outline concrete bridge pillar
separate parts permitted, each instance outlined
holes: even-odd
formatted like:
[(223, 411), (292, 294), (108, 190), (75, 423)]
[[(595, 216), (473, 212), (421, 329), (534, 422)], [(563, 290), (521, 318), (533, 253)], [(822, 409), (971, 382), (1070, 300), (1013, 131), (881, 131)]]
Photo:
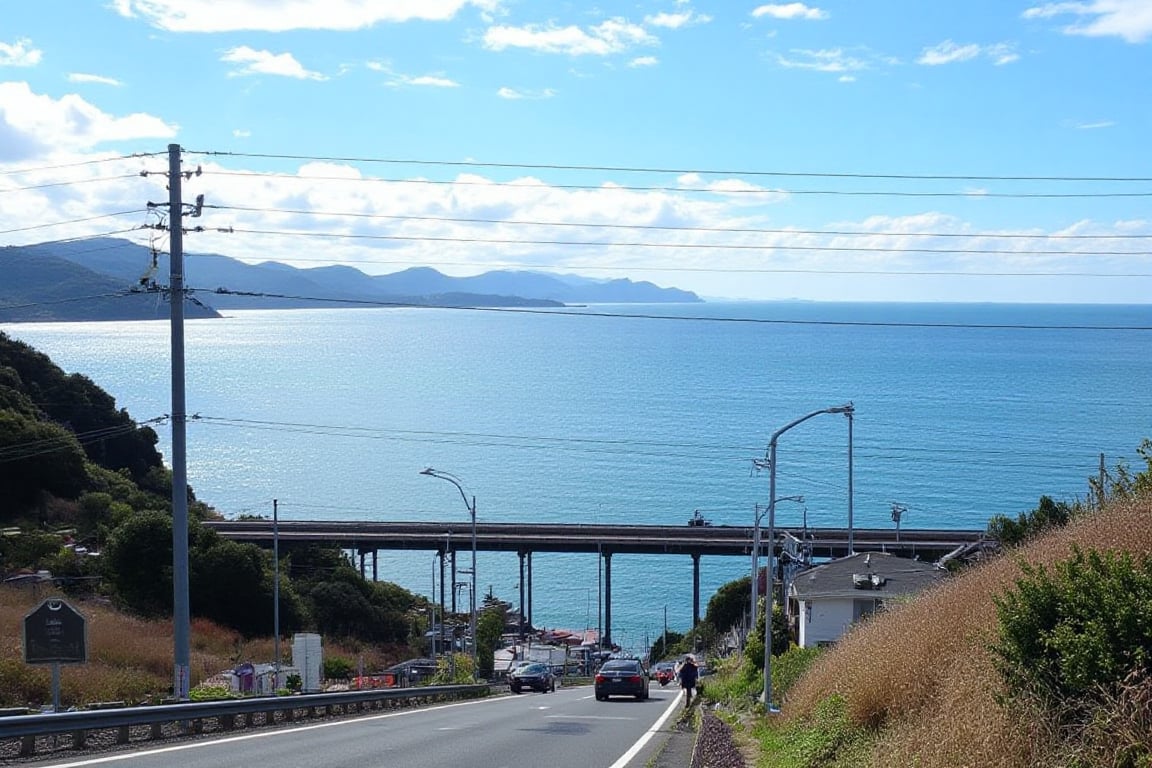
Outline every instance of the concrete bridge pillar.
[(612, 616), (611, 559), (612, 553), (609, 551), (604, 551), (602, 555), (603, 559), (604, 573), (604, 634), (600, 645), (611, 645), (612, 627)]
[(524, 550), (518, 551), (519, 567), (519, 621), (518, 634), (521, 641), (525, 640), (526, 626), (526, 610), (525, 603), (526, 597), (525, 574), (526, 557), (528, 553)]
[(693, 577), (693, 629), (700, 621), (700, 553), (692, 553)]

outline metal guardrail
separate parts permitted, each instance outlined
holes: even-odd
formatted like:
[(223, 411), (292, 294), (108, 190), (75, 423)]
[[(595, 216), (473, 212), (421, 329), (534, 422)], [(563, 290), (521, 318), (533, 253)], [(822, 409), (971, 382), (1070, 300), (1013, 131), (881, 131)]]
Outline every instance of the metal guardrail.
[[(126, 744), (131, 741), (167, 738), (163, 726), (177, 724), (179, 734), (204, 733), (204, 720), (217, 720), (221, 731), (230, 731), (237, 727), (237, 718), (244, 717), (241, 727), (254, 727), (252, 715), (265, 715), (265, 725), (332, 714), (336, 709), (345, 714), (382, 707), (386, 702), (417, 702), (422, 699), (433, 701), (483, 696), (491, 690), (487, 684), (418, 687), (285, 696), (258, 697), (197, 702), (0, 717), (0, 742), (20, 740), (20, 757), (30, 757), (36, 753), (38, 737), (71, 735), (71, 749), (86, 749), (89, 731), (116, 730), (116, 744)], [(146, 737), (132, 740), (130, 730), (134, 726), (152, 726)]]

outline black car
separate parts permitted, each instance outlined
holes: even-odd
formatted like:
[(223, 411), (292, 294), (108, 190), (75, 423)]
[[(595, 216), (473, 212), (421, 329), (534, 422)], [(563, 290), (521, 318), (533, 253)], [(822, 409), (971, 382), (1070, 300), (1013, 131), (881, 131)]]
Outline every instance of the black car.
[(509, 675), (509, 684), (512, 692), (519, 694), (523, 689), (527, 688), (542, 692), (554, 692), (556, 688), (556, 679), (550, 666), (542, 663), (532, 663), (513, 670)]
[(646, 700), (649, 695), (649, 677), (647, 671), (638, 659), (611, 659), (603, 664), (594, 679), (595, 698), (599, 701), (604, 701), (613, 695), (632, 695), (638, 700)]

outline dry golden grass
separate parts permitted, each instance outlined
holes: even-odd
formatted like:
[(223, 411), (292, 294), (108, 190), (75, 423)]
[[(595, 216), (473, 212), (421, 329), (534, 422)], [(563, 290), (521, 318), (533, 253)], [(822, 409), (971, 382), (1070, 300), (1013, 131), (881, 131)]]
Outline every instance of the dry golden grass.
[[(61, 665), (61, 702), (63, 706), (101, 701), (126, 701), (135, 703), (166, 696), (172, 684), (174, 643), (171, 620), (149, 621), (122, 614), (102, 601), (64, 598), (85, 616), (88, 639), (88, 663), (80, 665)], [(0, 706), (36, 706), (51, 703), (51, 667), (23, 664), (23, 619), (43, 598), (61, 596), (44, 591), (37, 595), (27, 588), (0, 588)], [(245, 662), (270, 662), (275, 654), (272, 637), (246, 640), (235, 632), (204, 620), (192, 619), (190, 635), (192, 686)], [(401, 659), (399, 650), (332, 644), (325, 642), (325, 655), (346, 657), (355, 663), (362, 657), (366, 671), (377, 671)], [(281, 641), (281, 653), (284, 663), (290, 663), (291, 642)]]
[(873, 757), (876, 766), (1016, 768), (1049, 764), (1051, 741), (1027, 712), (1007, 710), (995, 701), (1002, 688), (987, 648), (995, 633), (996, 617), (993, 597), (1012, 588), (1021, 574), (1018, 561), (1050, 565), (1071, 556), (1073, 543), (1087, 549), (1126, 551), (1137, 555), (1152, 554), (1152, 503), (1147, 501), (1119, 503), (959, 575), (913, 601), (893, 608), (873, 621), (859, 625), (805, 675), (790, 692), (782, 710), (787, 719), (807, 718), (821, 700), (836, 692), (845, 697), (852, 722), (883, 729)]

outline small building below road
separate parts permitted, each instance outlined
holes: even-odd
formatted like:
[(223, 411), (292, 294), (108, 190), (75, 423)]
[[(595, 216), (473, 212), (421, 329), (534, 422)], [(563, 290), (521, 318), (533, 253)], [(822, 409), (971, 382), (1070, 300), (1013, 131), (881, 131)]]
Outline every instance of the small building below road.
[(798, 644), (802, 647), (815, 647), (833, 644), (841, 638), (853, 623), (873, 614), (888, 601), (911, 596), (938, 583), (948, 575), (947, 571), (933, 564), (881, 552), (867, 552), (836, 559), (798, 573), (789, 585), (788, 598), (798, 604)]

